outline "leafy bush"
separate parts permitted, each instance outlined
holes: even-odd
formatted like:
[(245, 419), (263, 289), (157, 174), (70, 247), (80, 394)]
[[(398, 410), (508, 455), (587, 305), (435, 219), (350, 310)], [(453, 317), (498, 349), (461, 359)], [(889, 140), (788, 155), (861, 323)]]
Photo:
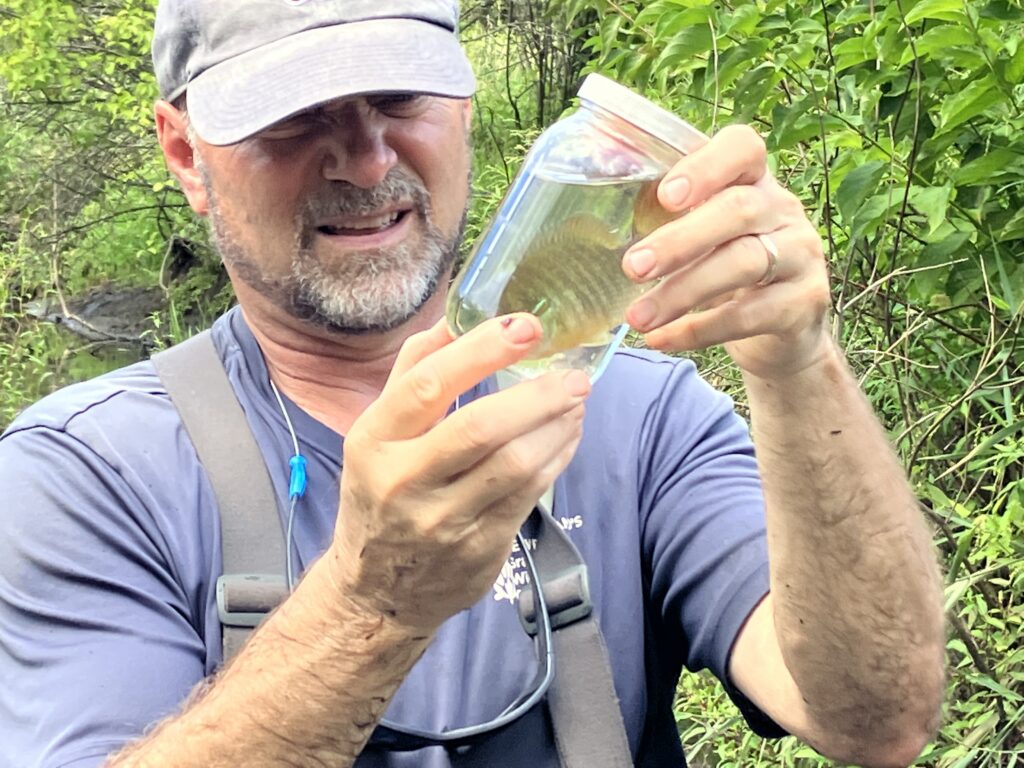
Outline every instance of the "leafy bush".
[[(709, 131), (733, 121), (752, 122), (765, 134), (777, 175), (803, 199), (819, 224), (833, 271), (834, 328), (907, 465), (932, 521), (947, 565), (953, 673), (942, 737), (919, 762), (946, 767), (1010, 765), (1024, 742), (1024, 653), (1019, 646), (1024, 586), (1024, 487), (1021, 476), (1024, 417), (1020, 337), (1024, 276), (1024, 117), (1020, 107), (1024, 92), (1024, 14), (1015, 3), (936, 0), (877, 2), (712, 2), (705, 0), (654, 0), (640, 3), (574, 0), (566, 12), (594, 11), (602, 20), (587, 40), (594, 67), (632, 85)], [(821, 763), (784, 742), (768, 746), (746, 737), (722, 738), (723, 726), (736, 716), (705, 684), (688, 679), (679, 708), (681, 728), (697, 759), (718, 765)]]

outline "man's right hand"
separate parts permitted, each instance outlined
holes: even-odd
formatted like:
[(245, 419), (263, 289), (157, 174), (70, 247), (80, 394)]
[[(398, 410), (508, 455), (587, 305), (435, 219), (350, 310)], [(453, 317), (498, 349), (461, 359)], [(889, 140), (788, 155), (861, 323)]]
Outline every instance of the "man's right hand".
[(490, 320), (454, 341), (443, 319), (429, 330), (407, 339), (379, 399), (353, 424), (345, 441), (339, 513), (333, 546), (328, 550), (333, 581), (359, 608), (429, 635), (447, 618), (477, 601), (489, 589), (510, 552), (514, 536), (542, 494), (571, 461), (581, 437), (585, 398), (590, 392), (590, 383), (582, 371), (557, 371), (475, 401), (445, 417), (456, 397), (492, 374), (524, 358), (543, 335), (539, 322), (528, 314)]

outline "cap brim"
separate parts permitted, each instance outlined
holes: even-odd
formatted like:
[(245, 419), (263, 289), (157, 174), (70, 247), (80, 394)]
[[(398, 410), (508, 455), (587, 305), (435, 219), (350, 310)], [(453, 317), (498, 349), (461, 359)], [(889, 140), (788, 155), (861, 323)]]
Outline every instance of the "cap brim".
[(476, 89), (472, 68), (454, 34), (440, 26), (410, 19), (377, 19), (312, 29), (234, 57), (201, 73), (187, 85), (189, 118), (199, 136), (207, 143), (218, 145), (234, 144), (297, 112), (343, 97), (376, 92), (412, 92), (459, 98), (470, 97)]

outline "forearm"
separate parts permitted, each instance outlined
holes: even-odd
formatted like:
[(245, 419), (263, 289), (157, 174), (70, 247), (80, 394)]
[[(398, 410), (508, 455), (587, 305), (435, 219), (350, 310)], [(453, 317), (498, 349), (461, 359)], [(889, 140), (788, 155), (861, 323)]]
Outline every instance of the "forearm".
[(429, 643), (429, 636), (399, 626), (386, 617), (370, 615), (341, 598), (328, 569), (329, 552), (316, 563), (294, 593), (253, 636), (242, 651), (218, 677), (206, 684), (182, 713), (164, 722), (154, 733), (111, 759), (107, 768), (158, 766), (162, 768), (258, 766), (352, 765), (402, 680)]
[(944, 634), (941, 583), (929, 533), (904, 473), (872, 411), (837, 349), (832, 346), (823, 361), (785, 380), (771, 382), (747, 376), (754, 437), (766, 498), (775, 629), (785, 662), (820, 729), (856, 739), (860, 733), (897, 734), (909, 723), (934, 727), (942, 695)]

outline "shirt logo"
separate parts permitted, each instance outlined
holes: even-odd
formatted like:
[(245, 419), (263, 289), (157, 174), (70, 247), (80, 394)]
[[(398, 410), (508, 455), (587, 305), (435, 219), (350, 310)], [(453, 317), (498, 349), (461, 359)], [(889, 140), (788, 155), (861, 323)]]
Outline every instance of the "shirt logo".
[[(511, 604), (515, 604), (519, 599), (522, 589), (530, 583), (530, 579), (525, 557), (517, 541), (513, 545), (513, 549), (509, 558), (503, 566), (493, 586), (493, 596), (495, 601), (507, 600)], [(564, 530), (570, 531), (584, 527), (582, 516), (576, 515), (571, 517), (558, 517), (558, 522)], [(536, 539), (523, 539), (527, 549), (533, 552), (536, 548)]]

